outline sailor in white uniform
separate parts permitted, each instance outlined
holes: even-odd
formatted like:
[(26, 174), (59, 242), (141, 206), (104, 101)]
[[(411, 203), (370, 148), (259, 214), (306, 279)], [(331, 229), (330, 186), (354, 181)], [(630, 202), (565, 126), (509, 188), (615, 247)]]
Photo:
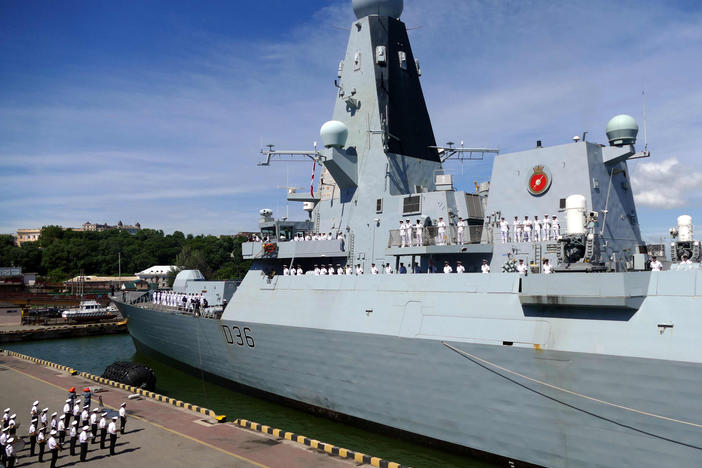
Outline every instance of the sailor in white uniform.
[(415, 240), (416, 244), (415, 245), (419, 247), (423, 245), (423, 225), (422, 225), (420, 220), (418, 219), (413, 227), (415, 236)]
[(483, 259), (482, 262), (481, 268), (481, 272), (484, 274), (490, 273), (490, 267), (486, 259)]
[(554, 215), (551, 222), (553, 240), (557, 240), (560, 236), (560, 227), (558, 218)]
[(283, 276), (290, 276), (290, 271), (287, 265), (283, 267)]
[(313, 274), (316, 276), (322, 275), (321, 274), (321, 270), (316, 263), (314, 266)]
[(530, 242), (531, 240), (532, 226), (532, 222), (529, 218), (528, 216), (525, 216), (523, 223), (523, 242)]
[(357, 264), (356, 267), (356, 275), (363, 275), (363, 269), (361, 265), (362, 264)]
[(553, 266), (550, 264), (549, 259), (548, 260), (547, 258), (543, 260), (542, 270), (543, 274), (552, 274), (553, 272)]
[(337, 266), (336, 271), (337, 275), (344, 275), (345, 273), (345, 271), (340, 264), (337, 264)]
[(392, 274), (394, 273), (393, 269), (390, 264), (391, 263), (387, 263), (385, 267), (385, 273), (388, 274)]
[(527, 274), (527, 265), (525, 264), (523, 259), (519, 259), (519, 263), (516, 267), (517, 271), (520, 276), (526, 276)]
[(514, 217), (513, 226), (513, 242), (521, 242), (522, 236), (522, 226), (517, 216)]
[(541, 240), (541, 236), (542, 224), (541, 220), (538, 219), (538, 215), (534, 217), (533, 226), (533, 241), (536, 242), (540, 242)]
[(687, 265), (691, 265), (693, 262), (685, 255), (683, 255), (681, 260), (680, 264)]
[(348, 263), (345, 267), (345, 275), (353, 275), (353, 269), (351, 265), (349, 264)]
[(110, 455), (115, 455), (115, 451), (114, 451), (116, 443), (117, 435), (117, 421), (118, 417), (114, 416), (108, 426), (107, 432), (108, 432), (110, 439), (110, 444), (109, 451)]
[(379, 273), (379, 271), (375, 264), (376, 263), (372, 263), (371, 270), (371, 274), (374, 275), (378, 275)]
[(297, 274), (297, 272), (294, 266), (293, 267), (289, 269), (289, 275), (292, 276), (296, 276)]
[(507, 243), (508, 242), (509, 232), (509, 223), (505, 220), (504, 216), (500, 221), (500, 225), (501, 239), (503, 244)]
[(467, 222), (465, 221), (460, 217), (458, 218), (457, 229), (457, 243), (462, 245), (463, 243), (464, 245), (464, 230), (466, 226), (467, 228)]
[(465, 268), (462, 264), (462, 261), (458, 260), (460, 261), (457, 261), (456, 273), (463, 273), (465, 272)]
[(439, 245), (446, 245), (446, 223), (444, 222), (442, 217), (440, 217), (438, 222), (437, 222), (438, 244)]
[(298, 265), (297, 268), (296, 272), (298, 276), (303, 275), (304, 273), (303, 269), (302, 269), (301, 265)]
[(329, 275), (335, 275), (336, 273), (334, 266), (332, 264), (328, 264), (328, 268), (327, 270)]
[(324, 265), (323, 264), (320, 268), (320, 275), (322, 275), (323, 276), (328, 274), (328, 271)]
[(16, 457), (16, 453), (14, 447), (15, 438), (13, 437), (8, 438), (4, 447), (3, 460), (4, 458), (6, 468), (14, 468), (15, 464)]
[(57, 431), (53, 429), (50, 433), (50, 437), (47, 444), (49, 450), (51, 454), (51, 461), (50, 468), (56, 468), (56, 463), (58, 459), (58, 452), (60, 447), (59, 443), (56, 439)]
[(405, 223), (401, 220), (400, 221), (400, 226), (399, 231), (401, 243), (402, 248), (406, 247), (407, 243), (407, 232)]
[(448, 274), (453, 272), (453, 268), (449, 265), (448, 261), (445, 261), (444, 263), (443, 272), (446, 274)]
[(650, 266), (652, 271), (661, 271), (663, 266), (661, 262), (657, 260), (657, 256), (652, 256), (652, 261), (651, 259)]
[(550, 240), (551, 225), (551, 221), (549, 216), (547, 213), (544, 217), (542, 226), (543, 226), (542, 234), (542, 238), (545, 242), (546, 241)]
[(88, 447), (88, 434), (89, 426), (83, 426), (82, 430), (79, 435), (80, 451), (80, 461), (85, 463)]

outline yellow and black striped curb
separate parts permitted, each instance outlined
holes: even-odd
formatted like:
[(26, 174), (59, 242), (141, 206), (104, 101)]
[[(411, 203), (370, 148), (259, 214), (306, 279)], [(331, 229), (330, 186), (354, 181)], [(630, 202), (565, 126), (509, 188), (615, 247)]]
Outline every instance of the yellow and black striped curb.
[(233, 423), (239, 426), (302, 444), (338, 457), (347, 459), (351, 459), (358, 463), (369, 464), (375, 467), (382, 468), (408, 468), (395, 462), (388, 461), (377, 457), (372, 457), (368, 455), (339, 447), (300, 435), (250, 421), (243, 419), (236, 419)]
[(183, 408), (209, 416), (215, 419), (219, 422), (226, 422), (226, 415), (218, 415), (212, 410), (188, 403), (172, 398), (136, 387), (114, 381), (85, 372), (79, 372), (67, 366), (65, 366), (12, 351), (6, 350), (8, 355), (31, 361), (35, 363), (52, 367), (68, 372), (72, 375), (77, 375), (107, 385), (118, 388), (150, 398), (159, 401)]
[(16, 357), (34, 362), (34, 363), (51, 367), (61, 370), (65, 371), (72, 375), (76, 375), (78, 372), (70, 367), (58, 364), (23, 354), (8, 350), (4, 350), (7, 354), (7, 355)]

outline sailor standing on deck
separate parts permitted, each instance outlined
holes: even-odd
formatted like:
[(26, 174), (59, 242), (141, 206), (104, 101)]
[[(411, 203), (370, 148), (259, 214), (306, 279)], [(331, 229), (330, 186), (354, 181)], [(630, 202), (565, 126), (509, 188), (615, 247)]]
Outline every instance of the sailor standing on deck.
[(552, 228), (552, 235), (553, 240), (557, 240), (560, 236), (560, 227), (558, 218), (554, 215), (552, 218), (551, 224)]
[(462, 245), (463, 243), (464, 245), (464, 230), (467, 226), (467, 222), (465, 221), (460, 217), (458, 218), (457, 229), (457, 243)]
[(360, 263), (356, 265), (356, 275), (363, 275), (363, 269)]
[(663, 266), (661, 262), (657, 260), (657, 256), (652, 256), (652, 261), (651, 259), (650, 266), (652, 271), (661, 271)]
[(502, 245), (508, 242), (509, 232), (509, 224), (505, 219), (503, 216), (500, 221), (500, 227)]
[(531, 240), (532, 226), (532, 222), (529, 218), (528, 216), (525, 216), (523, 223), (523, 241), (526, 242), (530, 242)]
[(297, 268), (296, 272), (298, 276), (303, 275), (304, 273), (303, 269), (302, 269), (301, 265), (298, 265)]
[(379, 271), (375, 264), (376, 263), (372, 263), (371, 270), (371, 274), (374, 275), (378, 275), (379, 273)]
[(290, 276), (290, 271), (287, 265), (285, 265), (283, 269), (283, 276)]
[(551, 225), (551, 221), (549, 216), (547, 213), (544, 217), (543, 221), (543, 225), (542, 240), (546, 241), (550, 240)]
[(521, 234), (521, 223), (518, 218), (518, 216), (514, 216), (513, 227), (513, 242), (521, 242), (522, 235)]
[(386, 263), (385, 269), (385, 273), (388, 274), (392, 274), (394, 273), (393, 269), (390, 264), (391, 263)]
[(538, 219), (538, 215), (534, 217), (533, 226), (533, 241), (536, 242), (540, 242), (541, 240), (541, 236), (542, 224), (541, 220)]
[(549, 259), (548, 260), (547, 258), (543, 260), (542, 270), (543, 274), (552, 274), (553, 272), (553, 266), (550, 264)]
[(83, 426), (82, 430), (79, 435), (80, 451), (80, 461), (85, 463), (88, 449), (88, 438), (89, 440), (88, 434), (89, 426)]
[(527, 265), (525, 264), (523, 259), (519, 259), (519, 263), (516, 267), (517, 271), (520, 276), (526, 276), (527, 272)]
[(75, 451), (77, 439), (77, 426), (78, 422), (74, 420), (71, 424), (71, 426), (69, 432), (70, 455), (75, 457)]
[(401, 220), (400, 221), (400, 226), (399, 231), (401, 242), (401, 246), (402, 248), (406, 247), (407, 243), (407, 232), (405, 223)]
[(443, 272), (446, 274), (453, 273), (453, 270), (451, 266), (449, 265), (448, 261), (445, 261), (444, 263)]
[(323, 264), (320, 269), (320, 275), (322, 275), (323, 276), (328, 274), (328, 272), (325, 266)]
[(124, 434), (126, 424), (127, 416), (126, 406), (126, 402), (123, 402), (120, 407), (119, 411), (120, 425), (120, 434)]
[(422, 225), (420, 220), (418, 218), (416, 223), (413, 227), (415, 235), (416, 241), (415, 240), (416, 244), (417, 247), (421, 247), (423, 244), (423, 225)]
[(458, 260), (460, 261), (457, 261), (457, 265), (456, 270), (457, 273), (463, 273), (465, 272), (465, 268), (462, 264), (462, 261)]
[(481, 268), (481, 272), (484, 274), (490, 273), (490, 267), (486, 259), (483, 259), (482, 262)]
[(314, 267), (313, 273), (316, 277), (317, 276), (321, 275), (321, 271), (317, 264), (315, 264)]
[(107, 425), (108, 425), (106, 417), (108, 413), (107, 412), (103, 412), (100, 420), (98, 425), (100, 430), (100, 448), (103, 449), (105, 448), (105, 444), (107, 431)]
[(109, 451), (110, 455), (115, 455), (114, 451), (117, 437), (117, 421), (118, 417), (114, 416), (108, 426), (107, 431), (110, 437), (110, 444)]
[(446, 245), (446, 223), (444, 222), (442, 217), (439, 217), (439, 220), (437, 224), (438, 240), (438, 245)]

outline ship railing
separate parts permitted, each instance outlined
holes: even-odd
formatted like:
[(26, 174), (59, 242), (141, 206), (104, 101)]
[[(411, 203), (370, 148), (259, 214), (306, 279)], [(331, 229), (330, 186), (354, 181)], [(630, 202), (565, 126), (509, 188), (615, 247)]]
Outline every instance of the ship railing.
[[(446, 226), (445, 238), (440, 238), (439, 231), (437, 226), (425, 226), (422, 230), (422, 246), (443, 245), (458, 245), (457, 227), (452, 225)], [(479, 243), (482, 235), (483, 225), (477, 225), (464, 228), (463, 244)], [(399, 229), (394, 229), (389, 231), (388, 248), (397, 247), (402, 247), (401, 237)], [(416, 232), (413, 228), (410, 235), (406, 241), (406, 246), (411, 246), (416, 245)]]

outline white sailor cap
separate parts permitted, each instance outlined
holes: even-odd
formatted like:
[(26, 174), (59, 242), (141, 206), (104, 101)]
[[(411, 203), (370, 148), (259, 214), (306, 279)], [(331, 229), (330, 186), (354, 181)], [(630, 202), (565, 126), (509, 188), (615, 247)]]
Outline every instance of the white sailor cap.
[(108, 413), (107, 412), (103, 412), (102, 415), (102, 417), (104, 417), (108, 415)]
[(34, 418), (30, 421), (33, 423), (34, 423), (38, 422), (37, 418)]
[(68, 399), (67, 398), (66, 403), (70, 403), (71, 401), (72, 400)]
[(58, 433), (57, 432), (56, 430), (51, 430), (50, 435), (54, 435)]
[(88, 431), (89, 429), (89, 425), (88, 427), (87, 425), (82, 428), (83, 431)]
[(94, 408), (92, 411), (92, 412), (96, 413), (100, 410), (98, 408)]
[(44, 408), (43, 410), (42, 408), (42, 413), (44, 413), (48, 412), (48, 408)]
[(116, 420), (119, 418), (117, 416), (113, 416), (112, 419), (112, 420)]
[(16, 414), (12, 414), (10, 417), (10, 419), (14, 419), (16, 418)]
[(65, 419), (65, 415), (62, 414), (59, 418), (60, 419)]
[(90, 405), (87, 404), (83, 406), (84, 409), (88, 409)]
[(39, 404), (39, 403), (38, 399), (37, 401), (34, 401), (33, 404), (35, 406)]
[(4, 411), (4, 413), (8, 413), (10, 412), (11, 408), (6, 408)]
[(73, 426), (77, 425), (78, 423), (78, 422), (74, 420), (71, 424)]
[(55, 415), (56, 417), (58, 413), (57, 412), (53, 412), (51, 415), (52, 419)]
[(14, 437), (10, 437), (7, 441), (7, 443), (11, 443), (10, 444), (14, 442), (15, 441)]
[(126, 402), (124, 402), (119, 406), (122, 407), (126, 407)]

